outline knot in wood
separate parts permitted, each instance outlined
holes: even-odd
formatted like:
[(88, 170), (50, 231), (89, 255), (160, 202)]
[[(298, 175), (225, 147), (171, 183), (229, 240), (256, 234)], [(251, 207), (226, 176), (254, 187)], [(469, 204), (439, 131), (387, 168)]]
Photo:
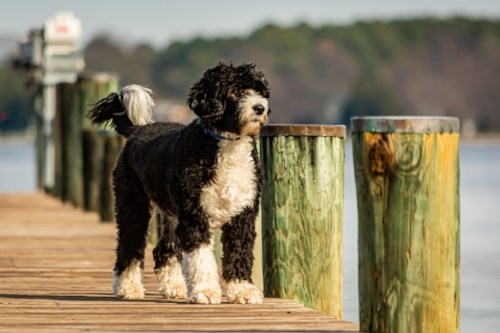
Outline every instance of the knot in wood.
[(372, 146), (369, 152), (369, 166), (370, 172), (374, 175), (382, 175), (386, 173), (387, 169), (389, 169), (392, 163), (391, 164), (392, 155), (390, 151), (388, 143), (385, 139), (381, 137), (377, 137), (375, 141), (372, 144)]
[(377, 174), (381, 175), (385, 173), (385, 171), (387, 168), (388, 160), (387, 162), (388, 156), (388, 155), (386, 151), (382, 145), (378, 144), (375, 144), (371, 149), (369, 155), (370, 166), (370, 170), (372, 174)]

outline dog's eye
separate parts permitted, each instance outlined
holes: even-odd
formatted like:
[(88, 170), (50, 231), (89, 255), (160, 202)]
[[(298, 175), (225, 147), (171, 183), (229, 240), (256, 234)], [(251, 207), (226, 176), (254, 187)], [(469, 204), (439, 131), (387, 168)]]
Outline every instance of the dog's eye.
[(239, 92), (239, 88), (234, 88), (232, 92), (234, 94), (238, 94)]

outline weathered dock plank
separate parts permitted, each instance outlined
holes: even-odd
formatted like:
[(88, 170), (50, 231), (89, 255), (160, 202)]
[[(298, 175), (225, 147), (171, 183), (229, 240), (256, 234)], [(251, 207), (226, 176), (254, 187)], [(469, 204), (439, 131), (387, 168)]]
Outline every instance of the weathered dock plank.
[(112, 295), (112, 282), (111, 271), (113, 267), (116, 232), (113, 224), (100, 224), (98, 214), (82, 212), (42, 194), (27, 195), (0, 195), (0, 332), (36, 331), (65, 332), (71, 331), (78, 332), (123, 331), (128, 330), (153, 332), (166, 331), (224, 331), (228, 332), (247, 331), (326, 331), (330, 332), (359, 331), (358, 325), (336, 319), (288, 300), (278, 299), (266, 299), (263, 305), (236, 305), (225, 302), (219, 305), (197, 305), (187, 304), (182, 300), (165, 300), (157, 294), (153, 269), (152, 249), (148, 247), (144, 282), (147, 290), (145, 299), (133, 301), (119, 300)]

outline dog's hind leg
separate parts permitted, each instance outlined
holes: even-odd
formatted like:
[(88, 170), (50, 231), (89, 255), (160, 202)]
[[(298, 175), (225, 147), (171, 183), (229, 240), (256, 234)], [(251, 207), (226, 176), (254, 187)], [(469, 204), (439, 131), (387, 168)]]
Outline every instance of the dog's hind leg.
[(113, 290), (115, 295), (120, 298), (129, 299), (139, 299), (144, 297), (143, 276), (145, 249), (147, 244), (147, 236), (149, 224), (151, 207), (149, 199), (137, 175), (119, 160), (113, 172), (113, 180), (115, 199), (115, 211), (118, 230), (118, 245), (116, 250), (117, 258), (113, 275), (114, 277)]
[(175, 233), (175, 229), (178, 224), (177, 217), (172, 216), (161, 212), (161, 223), (162, 233), (159, 241), (153, 252), (155, 263), (155, 272), (158, 285), (158, 291), (163, 297), (176, 299), (181, 298), (187, 298), (187, 290), (182, 271), (182, 252), (178, 238)]

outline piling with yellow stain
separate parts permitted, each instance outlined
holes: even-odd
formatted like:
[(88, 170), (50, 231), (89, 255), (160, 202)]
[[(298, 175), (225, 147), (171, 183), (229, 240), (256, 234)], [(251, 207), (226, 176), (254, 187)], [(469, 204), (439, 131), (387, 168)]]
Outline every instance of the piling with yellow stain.
[(458, 118), (410, 118), (367, 118), (352, 119), (354, 165), (355, 171), (358, 205), (359, 293), (361, 331), (379, 332), (459, 332), (460, 314), (460, 221), (459, 198), (459, 147)]

